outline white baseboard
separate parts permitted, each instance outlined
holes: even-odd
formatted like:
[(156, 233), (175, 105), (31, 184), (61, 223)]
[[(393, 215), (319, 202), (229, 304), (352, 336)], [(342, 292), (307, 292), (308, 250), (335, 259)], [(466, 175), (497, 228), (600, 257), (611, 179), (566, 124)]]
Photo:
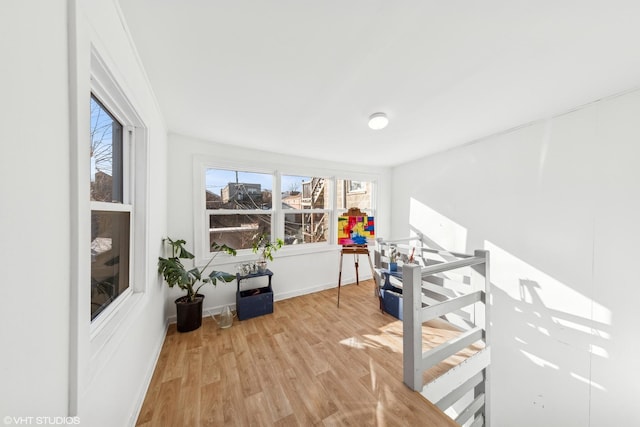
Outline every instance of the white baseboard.
[(138, 419), (146, 396), (148, 392), (151, 381), (156, 368), (167, 333), (170, 321), (169, 323), (168, 319), (165, 323), (164, 333), (162, 334), (155, 347), (155, 356), (152, 364), (149, 364), (141, 389), (139, 390), (134, 411), (128, 425), (131, 427), (135, 427), (136, 423)]
[[(337, 282), (332, 282), (312, 287), (299, 289), (287, 292), (274, 292), (274, 301), (279, 301), (300, 296), (323, 291), (328, 289), (337, 288)], [(227, 304), (203, 307), (203, 318), (215, 314), (219, 314), (226, 305), (228, 305), (235, 310), (235, 303)], [(356, 282), (355, 276), (353, 277), (345, 278), (342, 282), (342, 286)], [(177, 319), (176, 315), (168, 316), (168, 324), (176, 323)], [(359, 277), (360, 281), (365, 281), (373, 278), (371, 275), (364, 275)]]

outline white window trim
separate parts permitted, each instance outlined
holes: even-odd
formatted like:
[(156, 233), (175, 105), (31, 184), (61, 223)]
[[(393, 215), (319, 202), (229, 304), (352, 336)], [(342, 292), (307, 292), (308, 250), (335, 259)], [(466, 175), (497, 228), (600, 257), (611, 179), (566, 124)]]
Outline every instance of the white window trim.
[[(194, 179), (193, 192), (194, 208), (194, 245), (195, 265), (202, 266), (206, 264), (212, 256), (208, 246), (209, 242), (208, 236), (209, 230), (205, 226), (208, 222), (209, 212), (220, 215), (227, 215), (239, 212), (246, 214), (252, 214), (271, 215), (271, 234), (276, 233), (275, 224), (277, 217), (273, 207), (281, 198), (272, 191), (272, 209), (268, 210), (230, 210), (226, 209), (216, 210), (206, 210), (206, 195), (205, 174), (207, 169), (220, 169), (233, 170), (270, 175), (272, 177), (276, 176), (276, 170), (262, 167), (249, 167), (245, 164), (232, 161), (221, 161), (211, 162), (200, 159), (196, 156), (193, 165)], [(236, 263), (255, 257), (250, 249), (237, 250), (237, 257), (222, 253), (216, 256), (216, 264), (223, 264), (233, 258)], [(278, 183), (275, 177), (272, 182), (273, 189)]]
[[(373, 179), (369, 179), (359, 174), (354, 174), (357, 178), (349, 175), (345, 176), (343, 172), (341, 175), (336, 177), (336, 186), (337, 184), (337, 180), (350, 181), (366, 181), (372, 183), (372, 188), (362, 191), (347, 191), (346, 194), (355, 194), (362, 193), (366, 191), (369, 191), (371, 195), (371, 207), (369, 210), (369, 214), (375, 218), (378, 210), (378, 200), (379, 184), (379, 180), (377, 176)], [(339, 211), (343, 209), (345, 210), (348, 208), (335, 208)], [(337, 201), (334, 197), (334, 201), (338, 202)]]
[[(252, 161), (241, 162), (217, 158), (213, 159), (201, 154), (195, 154), (193, 158), (193, 190), (194, 212), (194, 246), (195, 264), (199, 266), (206, 264), (210, 257), (207, 245), (208, 228), (205, 228), (210, 210), (206, 210), (205, 183), (205, 174), (207, 169), (222, 169), (271, 174), (274, 176), (273, 189), (280, 189), (281, 175), (308, 176), (322, 177), (329, 180), (330, 205), (330, 222), (332, 229), (327, 242), (307, 243), (299, 245), (287, 245), (278, 252), (278, 257), (284, 257), (333, 251), (338, 250), (337, 239), (337, 217), (342, 214), (342, 208), (337, 208), (336, 197), (336, 186), (337, 180), (345, 180), (366, 181), (372, 183), (371, 194), (371, 204), (370, 215), (375, 218), (377, 207), (377, 194), (380, 177), (376, 174), (371, 174), (313, 167), (303, 168), (286, 165), (274, 165), (271, 169)], [(284, 225), (282, 216), (286, 213), (299, 212), (310, 213), (315, 211), (324, 212), (329, 209), (286, 210), (280, 209), (273, 209), (269, 211), (258, 211), (263, 214), (268, 212), (272, 213), (272, 232), (276, 236), (282, 236), (284, 232)], [(223, 264), (243, 262), (254, 259), (255, 255), (250, 249), (238, 250), (238, 255), (233, 258), (229, 255), (221, 254), (216, 258), (216, 264)], [(273, 190), (272, 195), (272, 206), (278, 206), (281, 202), (281, 192)]]
[(148, 131), (137, 111), (96, 50), (92, 46), (91, 59), (90, 91), (123, 126), (123, 162), (128, 171), (124, 178), (123, 187), (123, 203), (119, 204), (93, 201), (89, 202), (90, 212), (95, 210), (110, 211), (130, 211), (130, 234), (129, 287), (91, 321), (89, 327), (91, 354), (92, 359), (99, 358), (100, 351), (117, 331), (126, 324), (127, 315), (137, 304), (146, 288), (148, 265), (147, 255), (148, 241), (148, 176), (149, 170), (148, 157)]
[[(278, 170), (278, 188), (281, 188), (280, 182), (281, 176), (306, 176), (316, 178), (322, 178), (326, 180), (325, 184), (329, 198), (328, 196), (328, 208), (299, 209), (280, 209), (283, 216), (287, 214), (306, 214), (329, 213), (329, 224), (333, 224), (335, 219), (333, 214), (335, 210), (336, 203), (335, 199), (336, 179), (332, 174), (310, 174), (309, 171), (301, 174), (292, 173), (288, 170)], [(288, 252), (303, 253), (308, 253), (320, 251), (336, 243), (336, 238), (335, 233), (330, 232), (327, 241), (323, 242), (306, 243), (299, 245), (291, 245), (287, 246)], [(283, 219), (277, 223), (280, 225), (279, 236), (284, 236), (284, 221)], [(310, 251), (302, 250), (303, 247), (310, 248)]]

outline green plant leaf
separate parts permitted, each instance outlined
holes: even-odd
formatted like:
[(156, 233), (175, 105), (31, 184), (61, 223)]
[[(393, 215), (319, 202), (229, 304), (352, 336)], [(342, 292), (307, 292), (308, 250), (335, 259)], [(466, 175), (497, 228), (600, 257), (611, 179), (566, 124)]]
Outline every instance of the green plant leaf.
[(223, 252), (233, 256), (237, 255), (237, 251), (233, 248), (230, 247), (225, 244), (219, 244), (215, 242), (214, 241), (211, 245), (211, 249), (215, 252)]
[(225, 272), (219, 271), (215, 271), (215, 270), (208, 274), (209, 278), (214, 285), (215, 285), (217, 280), (221, 280), (225, 282), (230, 282), (237, 278), (236, 277), (236, 276)]
[(269, 236), (266, 232), (258, 235), (254, 236), (254, 241), (252, 245), (252, 251), (255, 253), (261, 252), (260, 255), (263, 260), (267, 260), (273, 261), (273, 253), (279, 249), (284, 245), (284, 241), (278, 238), (273, 242), (269, 241)]
[(201, 272), (198, 268), (194, 268), (188, 271), (190, 272), (188, 272), (194, 279), (194, 281), (198, 281), (203, 279), (202, 278)]
[[(220, 245), (214, 242), (211, 246), (216, 253), (211, 257), (204, 267), (200, 268), (195, 267), (187, 270), (179, 259), (193, 259), (195, 256), (184, 248), (186, 241), (181, 239), (175, 240), (167, 237), (162, 241), (171, 245), (172, 257), (167, 258), (159, 257), (158, 262), (158, 271), (170, 287), (178, 286), (182, 290), (186, 291), (186, 295), (190, 300), (194, 300), (200, 288), (208, 283), (216, 284), (216, 280), (221, 280), (225, 282), (229, 282), (236, 278), (233, 274), (217, 271), (213, 271), (207, 276), (202, 275), (217, 255), (222, 252), (235, 256), (238, 252), (225, 244)], [(198, 287), (198, 282), (202, 282)]]
[(159, 273), (162, 274), (169, 287), (177, 286), (181, 289), (186, 290), (190, 287), (193, 279), (189, 272), (187, 272), (178, 258), (167, 258), (159, 257), (158, 268)]
[(174, 240), (168, 237), (164, 240), (168, 241), (172, 249), (172, 253), (174, 257), (186, 259), (193, 259), (194, 255), (184, 248), (186, 241), (181, 239), (177, 240)]

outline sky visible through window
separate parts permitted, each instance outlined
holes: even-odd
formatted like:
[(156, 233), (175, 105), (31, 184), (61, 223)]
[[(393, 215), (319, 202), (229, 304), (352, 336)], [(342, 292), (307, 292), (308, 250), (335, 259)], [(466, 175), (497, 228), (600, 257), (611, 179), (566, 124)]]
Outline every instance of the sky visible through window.
[(90, 120), (91, 154), (91, 182), (95, 181), (95, 173), (100, 171), (112, 176), (112, 143), (113, 135), (112, 133), (114, 120), (106, 110), (92, 96), (90, 102), (90, 110), (91, 116)]
[[(230, 183), (238, 182), (243, 183), (260, 184), (262, 190), (267, 190), (272, 191), (273, 187), (273, 175), (265, 173), (258, 173), (239, 171), (216, 169), (207, 169), (205, 175), (206, 190), (218, 195), (220, 195), (220, 191)], [(302, 191), (302, 181), (308, 181), (311, 179), (305, 176), (299, 176), (283, 175), (281, 181), (281, 192), (294, 190), (297, 191)]]

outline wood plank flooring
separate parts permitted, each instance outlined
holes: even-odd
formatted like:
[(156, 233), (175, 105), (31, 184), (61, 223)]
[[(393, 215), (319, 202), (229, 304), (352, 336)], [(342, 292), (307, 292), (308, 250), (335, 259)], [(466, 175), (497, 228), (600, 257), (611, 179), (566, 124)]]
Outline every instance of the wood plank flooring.
[[(274, 313), (243, 321), (235, 319), (232, 328), (221, 329), (211, 317), (205, 317), (202, 328), (188, 333), (178, 333), (174, 325), (170, 325), (160, 356), (137, 423), (141, 427), (176, 426), (456, 426), (454, 422), (418, 394), (406, 387), (402, 381), (402, 323), (391, 316), (380, 311), (377, 298), (373, 296), (373, 281), (364, 281), (359, 284), (342, 287), (340, 308), (336, 307), (337, 289), (275, 302)], [(430, 324), (423, 328), (423, 338), (430, 343), (445, 341), (456, 333), (442, 324)], [(472, 348), (451, 358), (427, 374), (425, 378), (439, 374), (466, 357)]]

